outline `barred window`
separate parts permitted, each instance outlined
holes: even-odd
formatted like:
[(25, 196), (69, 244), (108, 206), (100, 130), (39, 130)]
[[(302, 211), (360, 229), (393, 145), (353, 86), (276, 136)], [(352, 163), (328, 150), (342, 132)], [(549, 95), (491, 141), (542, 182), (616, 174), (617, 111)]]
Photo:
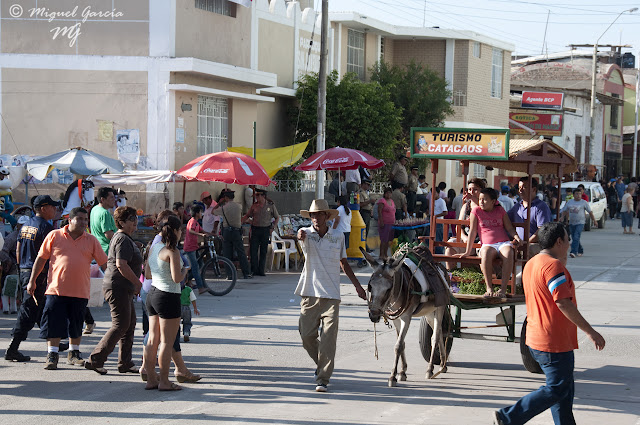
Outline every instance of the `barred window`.
[(199, 9), (223, 15), (227, 16), (231, 16), (235, 17), (235, 4), (230, 4), (229, 0), (195, 0), (195, 7)]
[(224, 98), (208, 96), (198, 96), (198, 112), (197, 116), (198, 146), (198, 156), (227, 150), (228, 134), (228, 100)]
[(366, 33), (350, 29), (348, 30), (347, 55), (347, 72), (352, 72), (356, 74), (360, 80), (364, 80), (365, 76), (365, 65), (364, 61), (365, 51), (365, 34)]
[(472, 176), (478, 178), (485, 178), (486, 176), (486, 167), (482, 165), (474, 163), (473, 166)]

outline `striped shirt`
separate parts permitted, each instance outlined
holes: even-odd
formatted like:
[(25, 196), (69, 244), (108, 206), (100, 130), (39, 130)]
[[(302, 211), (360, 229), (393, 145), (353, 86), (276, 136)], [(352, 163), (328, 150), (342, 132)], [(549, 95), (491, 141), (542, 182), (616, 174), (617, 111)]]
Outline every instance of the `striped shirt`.
[(576, 305), (575, 288), (574, 283), (568, 271), (561, 261), (541, 252), (528, 261), (523, 271), (523, 283), (526, 300), (528, 322), (526, 340), (528, 346), (539, 351), (558, 353), (571, 351), (578, 348), (577, 335), (577, 327), (557, 308), (556, 301), (568, 298)]
[(329, 229), (322, 238), (312, 226), (303, 229), (306, 233), (306, 238), (302, 243), (302, 247), (305, 257), (305, 263), (296, 289), (294, 294), (304, 297), (313, 297), (340, 300), (340, 259), (347, 258), (344, 234), (336, 229)]

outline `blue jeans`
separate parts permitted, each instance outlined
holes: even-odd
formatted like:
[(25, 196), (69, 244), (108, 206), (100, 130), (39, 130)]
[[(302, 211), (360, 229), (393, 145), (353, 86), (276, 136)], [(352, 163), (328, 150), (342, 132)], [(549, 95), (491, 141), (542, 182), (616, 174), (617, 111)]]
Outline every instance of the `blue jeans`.
[(584, 224), (569, 224), (569, 230), (571, 238), (571, 247), (570, 252), (574, 254), (582, 253), (581, 245), (580, 242), (581, 234), (584, 228)]
[(191, 266), (191, 273), (195, 281), (198, 288), (204, 288), (205, 286), (200, 273), (199, 266), (197, 259), (197, 254), (196, 256), (197, 251), (193, 251), (189, 252), (185, 251), (184, 253), (186, 256)]
[(575, 425), (572, 409), (574, 394), (574, 355), (573, 351), (558, 353), (543, 352), (529, 348), (533, 357), (540, 365), (546, 377), (546, 385), (520, 399), (515, 405), (499, 410), (499, 415), (505, 425), (516, 425), (523, 424), (544, 411), (550, 408), (555, 425)]

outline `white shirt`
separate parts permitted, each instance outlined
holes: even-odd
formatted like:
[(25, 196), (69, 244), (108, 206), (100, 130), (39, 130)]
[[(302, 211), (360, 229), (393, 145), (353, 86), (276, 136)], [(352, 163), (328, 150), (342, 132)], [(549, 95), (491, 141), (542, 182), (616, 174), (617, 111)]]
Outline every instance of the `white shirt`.
[(515, 201), (506, 195), (502, 195), (498, 197), (498, 200), (501, 205), (505, 211), (509, 211), (515, 205)]
[(212, 232), (214, 227), (214, 222), (219, 221), (219, 217), (212, 214), (213, 209), (215, 209), (217, 205), (216, 201), (212, 201), (210, 207), (206, 208), (203, 214), (202, 221), (202, 227), (205, 232), (210, 233)]
[(338, 225), (336, 229), (337, 230), (344, 233), (351, 231), (351, 221), (352, 215), (351, 211), (347, 216), (344, 206), (340, 205), (337, 209), (339, 216), (340, 220)]
[(439, 198), (435, 200), (434, 207), (434, 215), (437, 216), (443, 212), (447, 212), (448, 210), (446, 204), (446, 203), (443, 198)]
[(340, 260), (347, 257), (346, 253), (344, 235), (336, 229), (329, 229), (322, 239), (312, 226), (303, 229), (306, 233), (306, 238), (301, 243), (305, 258), (304, 266), (294, 294), (304, 297), (314, 297), (340, 300)]
[(346, 170), (345, 175), (345, 181), (354, 183), (361, 184), (361, 180), (360, 173), (358, 169), (353, 169), (355, 170)]

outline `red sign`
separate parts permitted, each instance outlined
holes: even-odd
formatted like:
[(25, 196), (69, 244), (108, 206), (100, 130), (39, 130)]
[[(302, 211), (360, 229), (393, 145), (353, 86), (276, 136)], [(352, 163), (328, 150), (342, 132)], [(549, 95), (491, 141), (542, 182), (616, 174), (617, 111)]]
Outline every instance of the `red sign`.
[(538, 135), (549, 136), (562, 136), (562, 127), (563, 115), (560, 113), (541, 111), (533, 113), (525, 112), (513, 112), (509, 114), (510, 121), (509, 126), (512, 134), (530, 134), (529, 132), (521, 127), (516, 125), (512, 121), (516, 122), (535, 131)]
[(524, 108), (552, 109), (561, 111), (563, 103), (563, 93), (535, 92), (530, 92), (526, 91), (522, 93), (522, 98), (521, 107)]

